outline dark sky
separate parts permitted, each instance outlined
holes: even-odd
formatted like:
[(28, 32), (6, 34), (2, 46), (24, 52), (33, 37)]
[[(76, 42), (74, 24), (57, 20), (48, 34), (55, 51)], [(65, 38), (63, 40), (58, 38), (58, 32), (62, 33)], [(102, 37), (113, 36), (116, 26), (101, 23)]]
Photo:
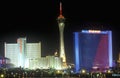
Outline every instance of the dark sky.
[[(16, 42), (16, 39), (19, 37), (27, 37), (27, 42), (36, 42), (41, 41), (42, 45), (42, 55), (44, 56), (48, 55), (52, 55), (55, 51), (59, 49), (59, 31), (57, 23), (57, 20), (56, 20), (59, 14), (59, 4), (60, 0), (40, 0), (39, 2), (35, 1), (30, 1), (18, 2), (20, 1), (14, 2), (4, 2), (1, 11), (1, 21), (2, 19), (0, 26), (1, 26), (0, 35), (0, 55), (3, 55), (4, 50), (3, 46), (5, 41), (6, 42)], [(65, 44), (67, 59), (70, 60), (71, 55), (72, 57), (73, 49), (73, 34), (71, 34), (75, 31), (80, 31), (83, 29), (95, 29), (108, 30), (112, 30), (113, 32), (113, 47), (114, 57), (116, 56), (119, 50), (120, 43), (120, 39), (119, 35), (120, 31), (120, 23), (119, 17), (120, 19), (120, 14), (119, 10), (120, 5), (118, 5), (119, 2), (105, 1), (107, 2), (100, 0), (101, 1), (96, 1), (88, 0), (90, 1), (76, 0), (62, 0), (63, 8), (63, 14), (66, 19), (65, 32), (64, 30), (65, 40)]]

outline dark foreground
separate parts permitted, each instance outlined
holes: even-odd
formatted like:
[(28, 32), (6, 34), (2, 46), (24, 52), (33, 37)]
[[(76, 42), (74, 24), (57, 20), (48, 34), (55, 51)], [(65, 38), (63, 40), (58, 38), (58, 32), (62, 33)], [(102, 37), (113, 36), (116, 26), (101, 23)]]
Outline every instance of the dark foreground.
[(93, 72), (95, 73), (91, 72), (83, 72), (77, 73), (71, 72), (67, 70), (66, 71), (54, 70), (55, 69), (43, 70), (39, 69), (33, 70), (26, 69), (16, 68), (11, 69), (1, 68), (0, 71), (0, 78), (120, 78), (120, 72), (109, 72), (111, 71), (103, 73), (99, 72)]

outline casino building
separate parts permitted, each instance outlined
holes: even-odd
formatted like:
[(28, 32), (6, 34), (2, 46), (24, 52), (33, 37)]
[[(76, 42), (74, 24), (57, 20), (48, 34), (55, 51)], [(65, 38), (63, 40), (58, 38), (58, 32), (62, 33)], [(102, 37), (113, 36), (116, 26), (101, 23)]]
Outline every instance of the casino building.
[(4, 45), (5, 49), (5, 57), (9, 58), (10, 59), (10, 63), (11, 63), (16, 67), (20, 67), (32, 69), (38, 69), (36, 68), (45, 69), (53, 68), (56, 69), (62, 69), (62, 59), (59, 57), (55, 55), (51, 56), (41, 57), (41, 44), (40, 42), (36, 43), (27, 43), (26, 38), (18, 38), (17, 41), (17, 43), (6, 43), (6, 41)]
[(81, 69), (85, 69), (89, 71), (100, 70), (98, 71), (103, 71), (108, 68), (111, 67), (112, 67), (112, 31), (108, 31), (92, 30), (83, 30), (80, 32), (74, 32), (74, 45), (75, 55), (74, 53), (75, 57), (74, 55), (75, 59), (75, 68), (76, 72), (80, 71)]
[(26, 38), (18, 38), (17, 41), (17, 43), (6, 43), (6, 41), (4, 45), (5, 53), (5, 57), (9, 58), (11, 63), (15, 65), (15, 67), (20, 67), (18, 66), (25, 67), (29, 67), (29, 63), (31, 59), (37, 59), (41, 58), (41, 43), (40, 42), (36, 43), (28, 43), (26, 42)]

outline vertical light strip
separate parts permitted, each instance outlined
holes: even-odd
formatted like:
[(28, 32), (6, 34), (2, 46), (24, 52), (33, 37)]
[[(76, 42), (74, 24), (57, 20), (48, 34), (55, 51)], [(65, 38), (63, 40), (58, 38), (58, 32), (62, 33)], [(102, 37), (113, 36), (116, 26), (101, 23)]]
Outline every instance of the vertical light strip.
[(79, 33), (75, 32), (75, 41), (74, 39), (75, 43), (75, 66), (76, 72), (79, 71), (80, 67), (80, 65), (79, 58), (80, 60), (79, 55)]
[(4, 57), (6, 57), (6, 45), (7, 45), (5, 41), (4, 46)]
[(109, 51), (108, 49), (109, 53), (109, 67), (112, 67), (112, 57), (113, 59), (112, 54), (112, 31), (109, 31), (108, 34), (109, 38), (108, 36), (109, 41), (108, 39), (109, 43), (109, 49), (108, 47)]

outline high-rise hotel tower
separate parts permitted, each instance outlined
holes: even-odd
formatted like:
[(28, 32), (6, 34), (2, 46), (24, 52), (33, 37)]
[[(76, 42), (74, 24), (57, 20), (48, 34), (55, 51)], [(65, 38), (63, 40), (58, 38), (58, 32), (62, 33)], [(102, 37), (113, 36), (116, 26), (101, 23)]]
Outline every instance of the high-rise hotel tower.
[(74, 46), (75, 52), (74, 51), (75, 55), (74, 53), (75, 57), (74, 55), (75, 59), (75, 66), (76, 72), (78, 72), (82, 69), (85, 69), (89, 71), (98, 71), (98, 70), (102, 72), (109, 68), (110, 67), (112, 67), (112, 62), (113, 64), (112, 59), (113, 61), (112, 54), (112, 31), (108, 30), (104, 31), (98, 30), (83, 30), (80, 32), (74, 32), (74, 44), (75, 42)]
[(26, 38), (18, 38), (17, 41), (17, 43), (6, 43), (6, 41), (4, 45), (5, 53), (5, 57), (9, 58), (11, 63), (14, 64), (15, 67), (21, 67), (19, 66), (26, 68), (31, 68), (39, 66), (33, 61), (35, 60), (36, 61), (40, 61), (37, 59), (41, 58), (41, 42), (35, 43), (27, 43)]
[(60, 1), (60, 14), (57, 19), (59, 28), (60, 38), (60, 56), (62, 59), (63, 65), (67, 64), (66, 63), (66, 58), (64, 44), (64, 32), (65, 22), (64, 24), (65, 20), (65, 19), (63, 15), (62, 14), (62, 3)]

